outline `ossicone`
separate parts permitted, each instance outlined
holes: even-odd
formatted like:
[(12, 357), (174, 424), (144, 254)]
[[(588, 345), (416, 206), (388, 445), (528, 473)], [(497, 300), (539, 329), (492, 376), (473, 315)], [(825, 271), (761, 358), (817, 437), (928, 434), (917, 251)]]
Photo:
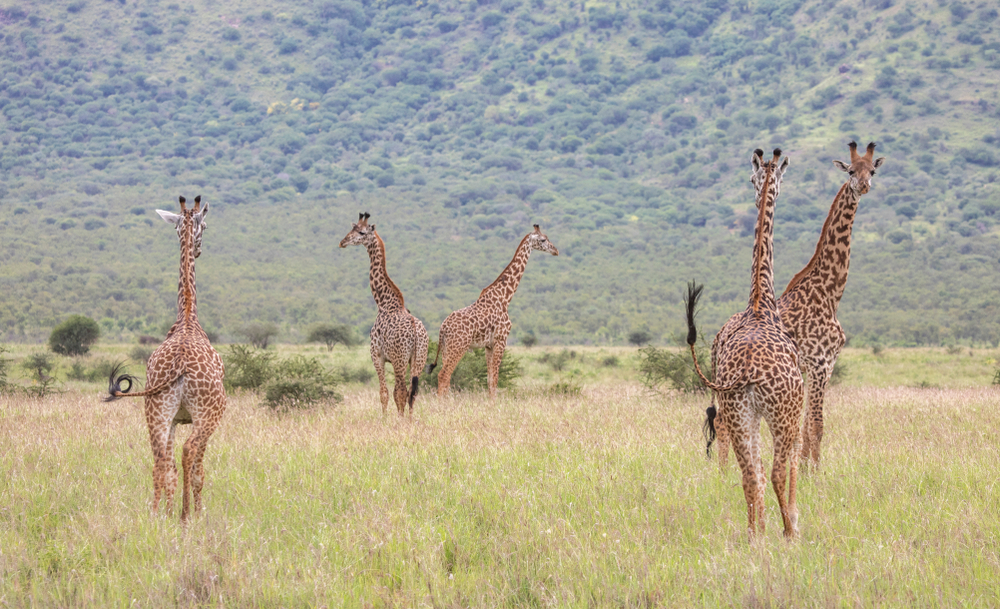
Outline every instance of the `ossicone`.
[(853, 141), (849, 143), (851, 162), (852, 164), (857, 161), (860, 157), (857, 152), (857, 143)]

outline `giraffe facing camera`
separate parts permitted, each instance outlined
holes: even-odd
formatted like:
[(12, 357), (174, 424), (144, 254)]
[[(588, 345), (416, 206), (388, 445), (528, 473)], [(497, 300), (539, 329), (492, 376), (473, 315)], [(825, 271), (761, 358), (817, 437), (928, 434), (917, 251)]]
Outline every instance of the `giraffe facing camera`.
[[(350, 231), (339, 243), (340, 248), (351, 246), (364, 246), (370, 257), (370, 285), (378, 311), (370, 336), (370, 353), (380, 382), (380, 399), (384, 415), (387, 409), (389, 395), (385, 374), (385, 365), (387, 361), (392, 364), (395, 378), (393, 395), (399, 415), (405, 415), (407, 404), (411, 415), (419, 387), (419, 376), (426, 362), (429, 343), (429, 336), (423, 323), (406, 309), (402, 292), (390, 278), (387, 271), (385, 246), (374, 225), (368, 223), (371, 214), (362, 212)], [(410, 374), (409, 388), (405, 380), (407, 366)]]

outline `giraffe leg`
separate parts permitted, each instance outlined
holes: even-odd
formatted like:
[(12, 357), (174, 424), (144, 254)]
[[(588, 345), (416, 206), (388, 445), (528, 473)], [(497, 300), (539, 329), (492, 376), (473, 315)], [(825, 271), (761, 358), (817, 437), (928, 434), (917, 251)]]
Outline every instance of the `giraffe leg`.
[(419, 377), (425, 367), (428, 353), (429, 341), (429, 337), (422, 323), (417, 320), (417, 333), (414, 344), (414, 350), (412, 354), (410, 364), (411, 386), (408, 402), (411, 415), (419, 386)]
[[(717, 416), (715, 422), (716, 440), (719, 464), (721, 470), (725, 470), (728, 465), (728, 459), (731, 440), (729, 430), (725, 422), (724, 417)], [(713, 404), (715, 400), (713, 396)]]
[(183, 502), (181, 519), (184, 523), (189, 516), (188, 491), (190, 486), (193, 501), (193, 514), (199, 514), (202, 508), (201, 493), (204, 483), (204, 471), (203, 460), (208, 441), (217, 426), (220, 419), (215, 418), (199, 422), (184, 445), (182, 458), (183, 476)]
[[(803, 425), (803, 444), (801, 453), (803, 460), (810, 460), (813, 465), (818, 467), (820, 462), (820, 446), (823, 438), (824, 422), (824, 414), (823, 410), (825, 395), (829, 380), (831, 370), (817, 367), (808, 374), (809, 383), (808, 406)], [(805, 432), (808, 427), (809, 434), (807, 441)]]
[(505, 349), (505, 343), (498, 340), (492, 349), (486, 349), (487, 368), (488, 376), (487, 380), (489, 393), (491, 399), (495, 399), (499, 380), (499, 371)]
[(457, 337), (449, 336), (445, 348), (442, 366), (438, 378), (438, 395), (442, 396), (448, 393), (450, 388), (450, 379), (452, 375), (468, 348), (468, 342), (464, 341), (459, 341)]
[[(784, 535), (788, 540), (798, 536), (797, 515), (797, 509), (795, 501), (795, 492), (797, 481), (798, 460), (800, 445), (798, 422), (797, 416), (790, 423), (784, 425), (777, 421), (769, 422), (774, 440), (774, 461), (772, 465), (772, 484), (776, 495), (784, 526)], [(785, 497), (786, 479), (786, 462), (788, 466), (788, 495), (787, 502)]]
[[(764, 534), (762, 473), (758, 471), (760, 467), (759, 419), (751, 413), (749, 404), (744, 404), (742, 409), (724, 413), (729, 421), (733, 449), (742, 474), (742, 484), (747, 505), (748, 525), (748, 535), (752, 542), (758, 534)], [(723, 402), (720, 398), (720, 412), (724, 412)], [(736, 403), (725, 405), (734, 408), (740, 408)], [(742, 421), (737, 418), (742, 415), (749, 420)]]
[(161, 496), (165, 501), (165, 512), (169, 514), (172, 510), (177, 481), (177, 472), (173, 454), (173, 450), (176, 426), (172, 421), (172, 414), (176, 409), (170, 410), (169, 399), (171, 392), (154, 396), (147, 396), (145, 406), (149, 430), (151, 447), (154, 459), (153, 474), (154, 495), (152, 509), (154, 513), (158, 513)]
[(408, 400), (409, 386), (407, 371), (407, 360), (403, 357), (399, 357), (392, 362), (394, 377), (393, 395), (398, 413), (402, 417), (405, 413), (406, 405)]
[(380, 388), (380, 398), (383, 414), (386, 414), (389, 397), (389, 392), (387, 386), (385, 372), (385, 360), (377, 350), (373, 343), (371, 350), (372, 360), (378, 376)]

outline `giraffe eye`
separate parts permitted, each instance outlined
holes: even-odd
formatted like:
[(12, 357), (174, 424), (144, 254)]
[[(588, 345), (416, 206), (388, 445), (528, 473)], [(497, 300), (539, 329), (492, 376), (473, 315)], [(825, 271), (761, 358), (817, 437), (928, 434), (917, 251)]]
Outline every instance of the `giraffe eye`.
[(876, 172), (874, 171), (876, 170), (872, 170), (870, 174), (870, 175), (874, 176)]

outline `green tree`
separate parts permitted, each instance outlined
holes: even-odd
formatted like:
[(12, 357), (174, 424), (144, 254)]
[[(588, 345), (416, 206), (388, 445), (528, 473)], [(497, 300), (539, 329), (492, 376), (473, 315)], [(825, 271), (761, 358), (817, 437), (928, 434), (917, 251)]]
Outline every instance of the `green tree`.
[(307, 338), (307, 342), (323, 342), (331, 351), (335, 344), (342, 344), (346, 346), (352, 346), (357, 343), (354, 334), (350, 327), (346, 325), (338, 325), (322, 323), (312, 327)]
[(81, 315), (73, 315), (55, 328), (50, 335), (49, 342), (50, 349), (56, 354), (73, 356), (86, 354), (100, 336), (100, 328), (96, 321)]
[(270, 339), (278, 334), (278, 329), (277, 325), (271, 322), (254, 322), (243, 327), (240, 332), (254, 346), (261, 349), (266, 349), (269, 343)]

